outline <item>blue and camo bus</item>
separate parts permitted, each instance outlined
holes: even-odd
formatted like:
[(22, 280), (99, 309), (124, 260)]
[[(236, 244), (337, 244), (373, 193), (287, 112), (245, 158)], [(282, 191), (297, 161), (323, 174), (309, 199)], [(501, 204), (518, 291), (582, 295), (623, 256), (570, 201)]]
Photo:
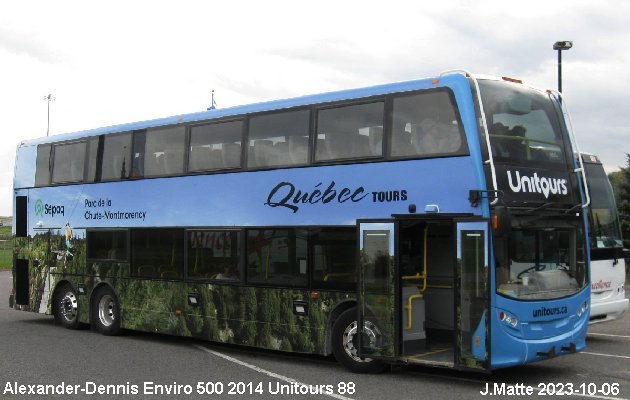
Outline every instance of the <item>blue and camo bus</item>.
[(587, 208), (587, 214), (589, 229), (591, 284), (591, 305), (590, 320), (591, 324), (616, 320), (622, 317), (628, 309), (629, 301), (626, 297), (625, 287), (626, 277), (626, 269), (624, 255), (623, 242), (618, 212), (614, 194), (607, 175), (599, 158), (593, 154), (582, 152), (581, 156), (585, 171), (590, 201)]
[(576, 144), (559, 94), (532, 88), (515, 79), (478, 77), (464, 71), (451, 71), (432, 78), (213, 110), (24, 141), (18, 146), (14, 180), (14, 282), (10, 302), (14, 309), (52, 314), (57, 322), (72, 330), (86, 324), (110, 336), (125, 329), (192, 337), (271, 350), (331, 355), (354, 372), (379, 371), (391, 363), (425, 364), (459, 369), (488, 370), (539, 361), (584, 349), (590, 294), (584, 184)]

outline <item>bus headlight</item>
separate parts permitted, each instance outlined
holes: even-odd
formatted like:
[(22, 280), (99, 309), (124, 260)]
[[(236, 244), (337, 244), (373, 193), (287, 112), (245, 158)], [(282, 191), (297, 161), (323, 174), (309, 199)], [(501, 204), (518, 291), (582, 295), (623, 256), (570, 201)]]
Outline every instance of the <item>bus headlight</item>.
[(580, 307), (577, 312), (578, 317), (580, 317), (585, 313), (589, 306), (588, 301), (585, 301)]
[(499, 318), (500, 320), (515, 329), (518, 325), (518, 319), (514, 316), (510, 314), (503, 311), (502, 310), (499, 314)]

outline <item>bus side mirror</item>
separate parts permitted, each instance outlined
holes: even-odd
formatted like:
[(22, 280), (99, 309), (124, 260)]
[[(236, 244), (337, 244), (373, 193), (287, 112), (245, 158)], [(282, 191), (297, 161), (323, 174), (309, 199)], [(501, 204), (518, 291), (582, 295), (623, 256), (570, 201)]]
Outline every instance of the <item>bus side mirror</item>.
[(497, 206), (494, 208), (494, 212), (492, 216), (492, 226), (495, 237), (507, 237), (511, 230), (511, 215), (507, 207), (503, 206)]

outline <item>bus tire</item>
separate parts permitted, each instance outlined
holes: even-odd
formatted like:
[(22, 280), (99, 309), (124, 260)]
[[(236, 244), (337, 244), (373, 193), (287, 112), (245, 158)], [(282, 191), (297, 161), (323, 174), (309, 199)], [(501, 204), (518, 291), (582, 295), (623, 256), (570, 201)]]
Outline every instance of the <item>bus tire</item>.
[(55, 296), (54, 313), (55, 322), (59, 323), (66, 328), (75, 330), (80, 328), (79, 315), (79, 307), (77, 294), (75, 289), (68, 283), (64, 283), (58, 290)]
[(96, 291), (92, 305), (92, 313), (93, 325), (97, 331), (105, 335), (111, 336), (118, 335), (121, 331), (120, 309), (117, 297), (112, 289), (108, 286), (103, 286)]
[(357, 353), (358, 349), (357, 322), (357, 312), (356, 308), (352, 308), (342, 313), (334, 323), (332, 331), (332, 347), (333, 353), (337, 361), (352, 372), (363, 373), (378, 373), (384, 371), (388, 365), (379, 360), (367, 358), (360, 358)]

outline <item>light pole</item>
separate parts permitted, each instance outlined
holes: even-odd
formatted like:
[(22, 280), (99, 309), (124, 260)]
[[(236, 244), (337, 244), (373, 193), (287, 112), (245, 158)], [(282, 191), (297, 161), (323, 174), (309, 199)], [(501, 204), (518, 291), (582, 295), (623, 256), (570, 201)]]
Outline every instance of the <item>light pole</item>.
[(558, 51), (558, 92), (562, 93), (562, 59), (561, 54), (563, 50), (569, 50), (573, 45), (572, 41), (558, 41), (553, 44), (553, 49)]
[(47, 102), (47, 136), (49, 136), (50, 118), (50, 102), (55, 100), (56, 98), (51, 94), (47, 94), (49, 95), (44, 96), (44, 100), (48, 101)]

